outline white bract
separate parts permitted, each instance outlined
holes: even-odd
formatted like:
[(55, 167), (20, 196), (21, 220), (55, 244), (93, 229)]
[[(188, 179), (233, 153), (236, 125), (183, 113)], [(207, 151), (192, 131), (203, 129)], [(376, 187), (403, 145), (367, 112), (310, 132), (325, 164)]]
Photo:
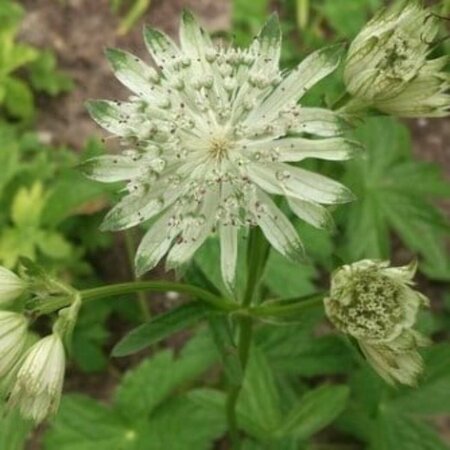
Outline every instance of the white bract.
[(0, 266), (0, 305), (7, 303), (19, 297), (24, 291), (26, 286), (25, 282), (14, 273), (4, 267)]
[(48, 416), (56, 412), (59, 405), (63, 384), (65, 368), (65, 353), (63, 344), (59, 335), (55, 333), (41, 339), (31, 347), (27, 353), (25, 358), (18, 371), (12, 386), (9, 401), (10, 405), (18, 407), (23, 417), (31, 419), (37, 423), (41, 422)]
[(396, 2), (381, 11), (366, 25), (350, 45), (344, 72), (344, 78), (348, 91), (359, 100), (382, 111), (396, 116), (405, 117), (443, 116), (448, 115), (450, 106), (449, 84), (450, 76), (445, 69), (449, 60), (448, 56), (428, 60), (429, 55), (433, 49), (433, 41), (439, 32), (439, 24), (430, 9), (424, 8), (419, 0), (407, 0), (402, 2)]
[(0, 311), (0, 380), (9, 373), (21, 356), (24, 350), (27, 337), (28, 320), (21, 314), (7, 311)]
[(153, 268), (167, 252), (167, 268), (173, 268), (187, 262), (211, 233), (217, 232), (220, 238), (222, 274), (228, 287), (234, 283), (239, 229), (258, 225), (275, 249), (296, 262), (302, 257), (302, 244), (293, 226), (270, 196), (284, 196), (296, 216), (317, 227), (326, 227), (332, 219), (324, 206), (352, 200), (352, 194), (341, 184), (292, 164), (308, 158), (343, 160), (353, 157), (359, 146), (341, 136), (340, 120), (334, 112), (322, 108), (301, 107), (297, 103), (312, 86), (335, 70), (339, 61), (340, 47), (331, 47), (313, 53), (289, 73), (279, 70), (281, 36), (277, 18), (273, 16), (248, 48), (242, 49), (215, 46), (190, 13), (184, 12), (180, 29), (180, 49), (162, 32), (147, 28), (144, 41), (156, 64), (156, 70), (128, 52), (108, 49), (107, 54), (117, 78), (135, 94), (127, 102), (93, 101), (87, 106), (93, 118), (108, 131), (121, 137), (125, 148), (121, 155), (96, 157), (83, 165), (88, 177), (104, 182), (128, 181), (125, 197), (106, 216), (103, 229), (114, 230), (129, 228), (150, 219), (155, 219), (136, 252), (136, 266), (138, 275)]
[(420, 307), (428, 305), (428, 299), (411, 287), (416, 268), (415, 263), (402, 267), (389, 267), (389, 263), (366, 260), (341, 267), (332, 276), (330, 295), (324, 300), (326, 312), (329, 318), (339, 330), (352, 336), (357, 340), (363, 353), (377, 372), (389, 383), (399, 382), (405, 384), (414, 385), (422, 370), (422, 358), (416, 349), (427, 344), (429, 340), (413, 329)]

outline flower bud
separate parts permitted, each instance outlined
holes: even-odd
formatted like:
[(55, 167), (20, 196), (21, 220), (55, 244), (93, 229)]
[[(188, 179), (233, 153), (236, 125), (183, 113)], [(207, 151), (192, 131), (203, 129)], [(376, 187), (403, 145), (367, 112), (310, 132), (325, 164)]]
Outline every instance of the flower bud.
[(63, 384), (65, 368), (65, 352), (61, 337), (55, 333), (40, 340), (30, 348), (23, 361), (17, 373), (16, 378), (12, 386), (9, 402), (11, 406), (17, 406), (23, 417), (34, 420), (37, 423), (41, 422), (48, 416), (56, 412), (59, 405)]
[(22, 315), (14, 312), (4, 311), (0, 311), (0, 378), (5, 377), (11, 370), (22, 354), (24, 350), (27, 337), (27, 319)]
[(448, 114), (450, 103), (450, 97), (447, 93), (449, 86), (449, 75), (443, 71), (448, 61), (447, 57), (431, 60), (427, 59), (431, 49), (432, 42), (439, 30), (437, 19), (433, 17), (430, 10), (422, 7), (418, 0), (406, 0), (385, 8), (368, 23), (350, 45), (344, 71), (344, 79), (348, 92), (363, 105), (370, 106), (388, 114), (401, 117), (436, 116), (444, 116)]
[(0, 266), (0, 306), (9, 302), (19, 297), (23, 293), (25, 289), (26, 283), (14, 273), (4, 267)]
[(334, 325), (341, 331), (352, 336), (357, 340), (362, 351), (373, 368), (389, 383), (396, 382), (413, 385), (422, 369), (422, 359), (417, 350), (429, 341), (413, 329), (420, 306), (429, 304), (427, 298), (411, 288), (412, 281), (416, 268), (415, 264), (391, 269), (388, 263), (368, 260), (363, 260), (353, 264), (343, 266), (333, 274), (331, 283), (330, 296), (324, 300), (326, 314)]

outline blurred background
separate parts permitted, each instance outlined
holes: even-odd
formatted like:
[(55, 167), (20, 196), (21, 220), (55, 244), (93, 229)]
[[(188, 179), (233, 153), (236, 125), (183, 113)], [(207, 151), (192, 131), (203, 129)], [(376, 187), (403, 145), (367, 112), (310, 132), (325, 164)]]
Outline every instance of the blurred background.
[[(98, 232), (98, 226), (111, 200), (117, 197), (118, 186), (107, 186), (87, 181), (73, 168), (83, 159), (119, 148), (116, 140), (109, 139), (86, 113), (85, 102), (89, 99), (125, 99), (128, 93), (114, 77), (103, 54), (106, 47), (119, 47), (150, 61), (142, 39), (142, 24), (150, 24), (176, 38), (181, 9), (190, 8), (216, 39), (247, 45), (273, 10), (279, 13), (284, 37), (282, 63), (287, 68), (295, 66), (308, 52), (333, 42), (349, 42), (384, 1), (373, 0), (0, 0), (0, 264), (14, 269), (20, 256), (30, 257), (79, 288), (132, 279), (132, 260), (141, 230), (114, 234)], [(416, 391), (401, 389), (393, 394), (368, 370), (360, 368), (353, 354), (331, 332), (320, 315), (301, 325), (269, 333), (263, 326), (258, 339), (277, 380), (279, 402), (288, 402), (320, 383), (349, 383), (352, 403), (334, 424), (314, 437), (303, 435), (265, 447), (255, 435), (245, 450), (269, 449), (276, 450), (312, 449), (317, 450), (443, 450), (450, 444), (450, 347), (448, 343), (450, 319), (450, 263), (449, 240), (450, 196), (450, 120), (445, 119), (397, 121), (379, 116), (358, 127), (354, 135), (367, 146), (368, 158), (340, 165), (324, 163), (310, 164), (351, 186), (359, 200), (334, 212), (338, 226), (332, 235), (298, 224), (311, 258), (311, 265), (298, 268), (274, 253), (270, 258), (266, 276), (266, 290), (273, 295), (286, 296), (306, 295), (327, 284), (327, 275), (337, 260), (348, 262), (367, 257), (388, 258), (401, 265), (417, 255), (420, 263), (419, 285), (432, 301), (432, 309), (421, 317), (421, 328), (438, 343), (426, 356), (430, 369), (423, 387)], [(214, 433), (194, 439), (195, 430), (208, 425), (204, 414), (181, 427), (188, 412), (171, 422), (155, 418), (152, 435), (140, 436), (141, 431), (124, 398), (124, 375), (151, 354), (160, 373), (134, 378), (135, 402), (153, 380), (157, 386), (166, 375), (161, 366), (162, 350), (154, 348), (132, 357), (110, 360), (107, 353), (127, 330), (182, 301), (176, 294), (109, 299), (84, 308), (74, 338), (73, 358), (64, 388), (68, 394), (60, 414), (50, 425), (33, 432), (16, 417), (0, 419), (0, 450), (88, 450), (93, 449), (192, 450), (229, 448), (220, 417), (210, 426)], [(344, 90), (339, 72), (315, 88), (305, 102), (330, 105)], [(217, 271), (212, 270), (217, 254), (214, 239), (197, 256), (193, 266), (209, 282), (221, 287)], [(212, 358), (181, 382), (185, 391), (195, 385), (192, 374), (208, 373), (201, 380), (210, 387), (222, 385)], [(161, 346), (182, 355), (191, 334), (181, 333)], [(163, 405), (177, 400), (171, 397), (182, 388), (175, 383), (158, 401)], [(442, 16), (450, 16), (450, 1), (432, 2)], [(115, 403), (120, 420), (97, 402)], [(178, 443), (163, 436), (149, 443), (162, 430), (179, 436)], [(173, 278), (160, 268), (149, 274), (149, 278)], [(256, 409), (268, 408), (275, 399), (256, 394), (263, 401)], [(450, 52), (445, 40), (435, 47), (436, 55)], [(205, 339), (194, 344), (201, 349)], [(168, 372), (179, 369), (163, 366)], [(443, 36), (448, 22), (443, 20)], [(387, 438), (376, 437), (377, 430)]]

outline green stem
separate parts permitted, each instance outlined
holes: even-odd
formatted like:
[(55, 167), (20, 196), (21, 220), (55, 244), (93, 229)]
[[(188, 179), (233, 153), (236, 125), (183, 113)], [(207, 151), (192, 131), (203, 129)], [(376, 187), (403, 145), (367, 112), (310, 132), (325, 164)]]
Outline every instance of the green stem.
[(80, 291), (81, 298), (84, 302), (102, 298), (148, 291), (153, 292), (162, 292), (173, 291), (186, 294), (193, 298), (196, 298), (220, 309), (231, 312), (239, 309), (239, 305), (233, 302), (220, 298), (213, 294), (198, 287), (179, 283), (162, 281), (137, 281), (135, 282), (129, 282), (110, 285), (84, 290)]
[[(268, 256), (269, 248), (268, 244), (259, 228), (255, 228), (250, 231), (247, 252), (247, 283), (243, 299), (241, 304), (243, 311), (247, 308), (257, 299), (258, 289)], [(241, 446), (237, 417), (237, 404), (242, 387), (242, 381), (240, 385), (230, 385), (226, 405), (226, 413), (231, 443), (233, 450), (240, 450)], [(237, 318), (238, 332), (238, 353), (243, 375), (245, 371), (247, 365), (252, 342), (253, 328), (253, 318), (248, 315), (244, 315)]]
[[(134, 256), (136, 248), (135, 240), (131, 230), (126, 230), (124, 233), (125, 239), (125, 243), (127, 254), (129, 261), (131, 270), (131, 274), (136, 281), (140, 281), (138, 277), (135, 276), (134, 267)], [(136, 299), (142, 314), (143, 321), (148, 322), (151, 318), (151, 313), (150, 306), (145, 295), (144, 291), (139, 291), (136, 295)]]
[(256, 296), (259, 287), (259, 283), (263, 273), (267, 259), (269, 250), (269, 246), (262, 232), (258, 227), (251, 230), (248, 243), (247, 256), (247, 281), (245, 293), (242, 302), (242, 307), (248, 307)]

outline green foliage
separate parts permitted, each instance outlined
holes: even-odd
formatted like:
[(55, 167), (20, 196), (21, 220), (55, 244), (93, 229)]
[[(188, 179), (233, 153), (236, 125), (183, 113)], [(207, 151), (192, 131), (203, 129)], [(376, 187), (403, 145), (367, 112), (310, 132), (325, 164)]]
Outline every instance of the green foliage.
[(209, 315), (212, 311), (212, 307), (199, 302), (194, 303), (188, 303), (176, 308), (172, 309), (166, 313), (160, 314), (146, 323), (133, 330), (116, 345), (113, 351), (113, 356), (125, 356), (146, 348), (159, 341), (170, 336), (175, 333), (196, 324)]
[(449, 413), (449, 372), (444, 361), (448, 361), (450, 348), (448, 344), (443, 344), (429, 349), (426, 355), (426, 371), (425, 378), (418, 389), (405, 388), (395, 391), (385, 385), (371, 372), (364, 370), (358, 372), (351, 378), (352, 399), (348, 409), (339, 421), (339, 426), (345, 431), (365, 442), (375, 450), (443, 450), (448, 448), (431, 426), (424, 422), (423, 418), (429, 419), (435, 416)]
[[(17, 129), (5, 123), (0, 123), (0, 143), (2, 150), (0, 154), (4, 169), (0, 176), (0, 260), (3, 266), (14, 268), (20, 256), (36, 259), (50, 267), (58, 267), (60, 272), (63, 268), (61, 264), (73, 267), (73, 263), (80, 260), (82, 249), (76, 247), (64, 233), (64, 227), (71, 218), (81, 213), (92, 202), (105, 197), (105, 190), (97, 184), (85, 179), (78, 174), (73, 174), (73, 167), (78, 158), (73, 152), (65, 148), (53, 148), (41, 143), (37, 135), (30, 133), (21, 134)], [(99, 144), (88, 143), (85, 153), (97, 153), (101, 151)], [(78, 183), (76, 193), (73, 188), (74, 182)]]
[(391, 119), (376, 118), (370, 120), (356, 131), (356, 138), (366, 145), (366, 157), (346, 163), (344, 181), (356, 193), (358, 200), (343, 210), (345, 235), (344, 247), (350, 261), (366, 258), (389, 258), (391, 251), (391, 232), (395, 231), (407, 247), (421, 256), (424, 260), (419, 266), (431, 277), (442, 280), (450, 280), (450, 258), (446, 246), (450, 228), (448, 221), (435, 204), (437, 199), (450, 197), (450, 183), (444, 180), (438, 167), (434, 164), (417, 161), (412, 157), (410, 137), (407, 129)]
[(28, 436), (32, 428), (32, 424), (29, 422), (22, 419), (18, 411), (7, 411), (2, 405), (0, 408), (0, 448), (3, 450), (21, 450), (23, 449)]
[(201, 334), (188, 344), (177, 358), (169, 351), (162, 351), (144, 362), (134, 370), (127, 374), (116, 391), (112, 405), (106, 406), (85, 396), (73, 394), (64, 398), (58, 415), (44, 439), (44, 450), (73, 450), (84, 449), (108, 450), (112, 448), (158, 450), (162, 449), (187, 450), (211, 449), (212, 442), (224, 432), (224, 419), (218, 414), (212, 414), (207, 410), (199, 407), (188, 398), (186, 386), (204, 372), (216, 360), (216, 354), (212, 352), (206, 336)]
[[(8, 115), (21, 120), (31, 119), (34, 114), (34, 96), (33, 89), (53, 95), (72, 89), (73, 85), (70, 79), (56, 69), (56, 61), (54, 55), (48, 51), (41, 51), (29, 45), (20, 43), (16, 41), (19, 29), (24, 13), (22, 7), (17, 3), (11, 0), (0, 0), (0, 21), (2, 25), (0, 31), (0, 105)], [(19, 75), (19, 71), (26, 74), (25, 78)]]

